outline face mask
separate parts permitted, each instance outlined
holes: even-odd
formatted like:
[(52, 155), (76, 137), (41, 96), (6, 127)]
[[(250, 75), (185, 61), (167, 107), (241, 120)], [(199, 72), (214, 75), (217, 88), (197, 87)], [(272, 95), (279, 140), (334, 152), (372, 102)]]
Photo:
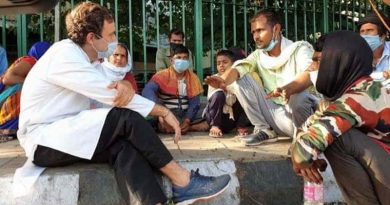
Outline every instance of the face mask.
[(92, 46), (97, 53), (98, 59), (102, 59), (107, 58), (113, 54), (117, 46), (118, 42), (116, 41), (109, 43), (103, 38), (97, 35), (95, 36), (97, 36), (102, 39), (103, 39), (103, 40), (108, 46), (106, 51), (98, 51), (92, 43)]
[(379, 47), (382, 43), (381, 39), (380, 39), (379, 35), (372, 36), (370, 35), (361, 35), (366, 41), (370, 47), (372, 51), (373, 51)]
[(182, 73), (188, 69), (189, 67), (189, 62), (188, 60), (176, 59), (174, 62), (174, 69), (177, 71), (175, 72)]
[(310, 78), (311, 81), (314, 86), (316, 85), (317, 77), (318, 79), (318, 69), (317, 71), (313, 71), (309, 72)]
[(271, 41), (266, 48), (264, 48), (261, 50), (268, 52), (272, 50), (276, 45), (278, 42), (278, 40), (276, 40), (274, 34), (275, 34), (275, 30), (273, 30), (273, 37)]

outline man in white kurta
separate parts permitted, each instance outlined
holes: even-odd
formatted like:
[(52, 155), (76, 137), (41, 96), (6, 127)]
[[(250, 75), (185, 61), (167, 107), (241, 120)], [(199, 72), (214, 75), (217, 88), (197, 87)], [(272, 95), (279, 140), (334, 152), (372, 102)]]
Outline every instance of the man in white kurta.
[[(225, 87), (231, 83), (233, 86), (232, 92), (236, 95), (248, 118), (255, 127), (253, 133), (240, 139), (248, 146), (253, 146), (276, 141), (277, 135), (293, 137), (296, 129), (302, 125), (313, 112), (317, 103), (315, 97), (307, 92), (302, 92), (292, 96), (287, 103), (281, 98), (267, 99), (267, 92), (271, 92), (276, 88), (289, 83), (300, 73), (306, 70), (312, 62), (311, 58), (313, 53), (312, 47), (308, 42), (302, 41), (293, 42), (281, 35), (281, 23), (274, 12), (264, 10), (258, 12), (251, 20), (251, 32), (258, 49), (251, 53), (247, 58), (235, 62), (230, 70), (220, 77), (214, 76), (209, 77), (204, 81), (214, 87)], [(248, 75), (246, 75), (255, 72), (260, 76), (263, 87), (258, 86), (254, 79)]]
[[(31, 185), (35, 178), (28, 175), (38, 176), (44, 170), (34, 165), (45, 167), (52, 167), (69, 165), (80, 161), (109, 163), (113, 168), (115, 172), (119, 188), (125, 200), (129, 200), (128, 190), (132, 191), (138, 197), (142, 204), (158, 204), (163, 203), (168, 200), (153, 175), (153, 169), (158, 169), (172, 181), (173, 187), (174, 201), (184, 203), (189, 200), (207, 199), (211, 195), (219, 193), (226, 188), (230, 180), (229, 175), (207, 178), (196, 172), (189, 172), (178, 165), (150, 126), (143, 117), (149, 115), (162, 117), (175, 131), (175, 143), (180, 137), (180, 129), (178, 121), (169, 110), (131, 92), (122, 92), (131, 90), (131, 86), (121, 81), (114, 84), (99, 71), (96, 67), (101, 57), (108, 57), (116, 46), (115, 22), (107, 9), (97, 4), (91, 3), (82, 3), (69, 13), (66, 20), (69, 39), (63, 40), (54, 44), (36, 64), (26, 79), (22, 90), (21, 107), (18, 136), (21, 145), (25, 150), (28, 159), (24, 167), (16, 171), (15, 178), (15, 183), (23, 182), (23, 178), (27, 178)], [(91, 98), (107, 105), (119, 104), (122, 108), (105, 108), (89, 110)]]

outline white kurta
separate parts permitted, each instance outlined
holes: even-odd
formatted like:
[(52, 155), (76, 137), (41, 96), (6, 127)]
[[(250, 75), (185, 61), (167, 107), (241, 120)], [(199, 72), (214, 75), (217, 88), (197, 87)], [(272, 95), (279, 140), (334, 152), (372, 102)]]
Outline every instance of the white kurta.
[[(25, 80), (22, 90), (18, 137), (21, 145), (25, 150), (28, 158), (25, 168), (30, 170), (18, 170), (15, 175), (16, 182), (19, 180), (17, 175), (27, 175), (24, 173), (32, 173), (31, 168), (31, 161), (33, 161), (34, 152), (37, 145), (42, 145), (48, 147), (82, 158), (91, 159), (93, 155), (99, 139), (105, 120), (110, 108), (106, 108), (90, 110), (89, 99), (93, 99), (105, 104), (111, 105), (116, 94), (116, 90), (106, 88), (112, 82), (96, 69), (95, 65), (90, 63), (88, 56), (78, 45), (67, 39), (59, 42), (55, 43), (35, 65)], [(132, 100), (126, 107), (139, 113), (144, 116), (148, 116), (154, 105), (154, 103), (136, 94)], [(42, 171), (41, 169), (34, 174), (39, 176)]]

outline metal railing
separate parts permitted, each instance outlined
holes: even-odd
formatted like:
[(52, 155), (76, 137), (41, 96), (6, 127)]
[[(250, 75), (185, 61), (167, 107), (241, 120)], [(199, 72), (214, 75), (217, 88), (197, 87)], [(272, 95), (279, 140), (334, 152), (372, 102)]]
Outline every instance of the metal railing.
[[(95, 0), (95, 2), (105, 6), (111, 10), (114, 15), (119, 41), (123, 42), (128, 45), (134, 61), (134, 70), (140, 81), (145, 83), (155, 70), (154, 66), (155, 54), (158, 47), (168, 46), (167, 35), (170, 29), (174, 27), (182, 29), (186, 35), (185, 39), (186, 45), (194, 54), (196, 72), (201, 79), (207, 74), (216, 73), (214, 56), (217, 51), (223, 48), (240, 47), (249, 53), (256, 48), (250, 33), (249, 19), (258, 10), (267, 8), (276, 11), (283, 22), (283, 35), (292, 40), (306, 40), (313, 43), (321, 34), (340, 29), (356, 30), (356, 21), (372, 8), (366, 0), (202, 0), (187, 1), (180, 0)], [(36, 41), (48, 41), (52, 43), (66, 37), (64, 18), (69, 10), (82, 1), (73, 0), (61, 1), (51, 12), (30, 15), (0, 16), (1, 43), (6, 49), (11, 60), (26, 54), (29, 47)], [(384, 6), (377, 0), (379, 10), (389, 11), (388, 7)]]

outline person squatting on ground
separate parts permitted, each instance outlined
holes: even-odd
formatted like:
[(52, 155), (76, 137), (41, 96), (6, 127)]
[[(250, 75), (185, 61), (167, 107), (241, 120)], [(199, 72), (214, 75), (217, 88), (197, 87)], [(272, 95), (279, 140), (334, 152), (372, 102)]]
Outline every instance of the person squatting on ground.
[[(184, 45), (177, 45), (171, 52), (171, 64), (168, 68), (158, 72), (152, 76), (151, 80), (146, 85), (141, 94), (146, 98), (171, 110), (179, 120), (181, 124), (181, 130), (183, 134), (189, 131), (200, 131), (192, 128), (192, 125), (195, 120), (201, 117), (199, 112), (200, 104), (200, 96), (203, 91), (203, 89), (199, 79), (195, 73), (189, 69), (189, 51)], [(160, 118), (158, 118), (158, 130), (163, 133), (171, 133), (175, 131)]]
[[(108, 89), (111, 81), (96, 69), (100, 59), (110, 56), (116, 47), (115, 22), (108, 10), (98, 4), (86, 2), (75, 7), (66, 17), (66, 26), (69, 38), (55, 43), (37, 63), (26, 78), (21, 97), (20, 128), (18, 132), (18, 138), (27, 155), (28, 159), (24, 166), (16, 171), (14, 179), (15, 191), (24, 186), (31, 187), (32, 184), (24, 184), (35, 181), (45, 167), (54, 167), (70, 165), (79, 162), (91, 162), (108, 163), (114, 170), (119, 189), (124, 199), (129, 202), (129, 190), (144, 204), (161, 204), (168, 201), (154, 174), (154, 170), (159, 170), (170, 179), (173, 185), (173, 199), (176, 204), (187, 204), (202, 198), (207, 198), (220, 193), (227, 187), (230, 180), (230, 175), (224, 175), (217, 177), (207, 177), (200, 175), (198, 171), (189, 172), (176, 163), (169, 152), (144, 117), (148, 115), (162, 117), (175, 131), (175, 142), (177, 143), (181, 136), (180, 126), (174, 115), (166, 108), (135, 94), (128, 92), (131, 88), (128, 84), (118, 80), (114, 89)], [(91, 98), (107, 105), (111, 105), (115, 102), (126, 106), (110, 108), (89, 109)], [(26, 179), (27, 172), (33, 175)]]
[[(207, 104), (204, 110), (203, 115), (205, 117), (207, 125), (210, 126), (209, 136), (216, 137), (222, 137), (224, 133), (228, 132), (237, 127), (238, 136), (244, 136), (248, 134), (247, 126), (251, 124), (245, 113), (242, 107), (233, 93), (229, 91), (229, 87), (225, 90), (212, 88), (214, 87), (208, 85)], [(218, 73), (214, 76), (221, 76), (230, 69), (234, 61), (238, 60), (243, 58), (237, 57), (232, 51), (228, 50), (220, 50), (216, 55), (216, 59), (217, 69)]]
[[(303, 177), (308, 181), (319, 183), (323, 179), (317, 170), (327, 162), (318, 158), (319, 153), (324, 153), (330, 164), (337, 182), (348, 204), (354, 205), (361, 204), (369, 205), (380, 204), (387, 204), (390, 200), (390, 142), (389, 138), (390, 128), (390, 95), (386, 88), (382, 86), (381, 82), (375, 81), (370, 77), (373, 69), (372, 65), (373, 55), (367, 43), (357, 34), (351, 31), (338, 31), (328, 34), (321, 39), (322, 43), (317, 44), (316, 52), (313, 58), (319, 67), (317, 80), (315, 82), (315, 86), (318, 92), (324, 96), (324, 100), (320, 102), (319, 109), (308, 120), (299, 132), (296, 140), (291, 149), (291, 153), (294, 171)], [(274, 95), (281, 95), (280, 90), (290, 90), (286, 92), (293, 93), (297, 87), (291, 86), (297, 81), (275, 91)]]
[[(296, 128), (300, 127), (313, 112), (317, 104), (317, 99), (306, 91), (293, 95), (287, 103), (280, 98), (267, 99), (267, 93), (292, 81), (296, 75), (304, 71), (312, 62), (311, 58), (313, 53), (312, 46), (307, 42), (303, 41), (293, 42), (282, 36), (281, 31), (281, 24), (275, 13), (264, 10), (258, 12), (251, 20), (251, 30), (253, 37), (258, 49), (251, 54), (245, 59), (235, 62), (230, 70), (220, 77), (215, 76), (207, 77), (204, 81), (215, 88), (223, 88), (236, 81), (237, 86), (235, 86), (234, 93), (242, 106), (251, 123), (255, 126), (253, 134), (240, 139), (248, 146), (258, 145), (267, 142), (272, 142), (277, 140), (277, 135), (293, 137)], [(248, 74), (252, 72), (257, 72), (261, 78), (263, 86), (259, 86), (254, 79)]]

